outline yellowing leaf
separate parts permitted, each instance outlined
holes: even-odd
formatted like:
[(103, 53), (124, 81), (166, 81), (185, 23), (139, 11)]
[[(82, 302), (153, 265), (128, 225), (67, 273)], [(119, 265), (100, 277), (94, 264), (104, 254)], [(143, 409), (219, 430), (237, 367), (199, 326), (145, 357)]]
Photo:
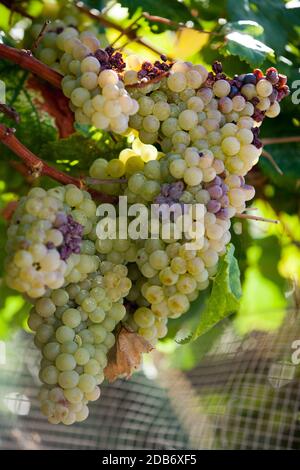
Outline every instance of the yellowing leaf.
[(176, 38), (174, 43), (171, 49), (169, 54), (171, 57), (184, 59), (189, 57), (197, 53), (207, 42), (209, 38), (209, 35), (195, 30), (190, 28), (183, 28), (176, 32)]

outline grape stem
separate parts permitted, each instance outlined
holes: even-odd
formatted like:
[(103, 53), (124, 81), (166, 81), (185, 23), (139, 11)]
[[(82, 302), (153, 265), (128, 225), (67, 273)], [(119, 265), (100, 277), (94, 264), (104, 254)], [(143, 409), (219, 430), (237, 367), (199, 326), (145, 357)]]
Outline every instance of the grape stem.
[(263, 146), (264, 145), (268, 145), (285, 143), (298, 142), (300, 142), (300, 136), (289, 136), (291, 137), (267, 138), (262, 139)]
[(219, 35), (219, 33), (212, 31), (204, 30), (200, 28), (187, 26), (183, 23), (178, 23), (167, 18), (149, 14), (148, 12), (143, 12), (143, 17), (149, 21), (164, 24), (168, 26), (172, 26), (180, 30), (181, 29), (188, 29), (200, 32), (201, 33), (212, 35)]
[(86, 177), (88, 178), (85, 178), (86, 183), (90, 185), (109, 184), (124, 183), (128, 182), (126, 178), (112, 179), (101, 179)]
[(152, 51), (154, 53), (160, 56), (163, 53), (157, 49), (153, 46), (145, 41), (137, 35), (136, 30), (132, 29), (124, 29), (123, 27), (106, 17), (99, 11), (95, 9), (90, 10), (82, 1), (75, 2), (75, 4), (78, 9), (84, 13), (100, 23), (105, 27), (114, 29), (118, 31), (123, 35), (124, 35), (130, 39), (130, 42), (136, 42)]
[(168, 76), (169, 74), (169, 72), (162, 72), (161, 74), (151, 79), (144, 79), (144, 81), (142, 81), (131, 84), (126, 85), (126, 89), (144, 88), (145, 87), (152, 83), (157, 83), (163, 79), (163, 78)]
[(270, 223), (279, 224), (279, 222), (278, 220), (270, 219), (258, 216), (242, 213), (236, 213), (234, 217), (242, 219), (248, 219), (252, 220), (265, 222)]
[(46, 20), (43, 25), (31, 48), (32, 51), (36, 50), (39, 44), (43, 38), (45, 34), (47, 26), (52, 22), (50, 20)]
[(52, 69), (34, 57), (32, 55), (31, 51), (20, 49), (20, 50), (6, 45), (4, 44), (0, 44), (0, 57), (11, 61), (18, 65), (22, 68), (37, 75), (48, 82), (52, 85), (57, 88), (61, 88), (61, 84), (62, 76), (57, 72)]
[(262, 156), (268, 159), (278, 173), (279, 173), (282, 177), (284, 173), (283, 172), (277, 164), (271, 154), (265, 150), (262, 151)]
[(29, 171), (29, 174), (38, 177), (43, 175), (51, 178), (63, 184), (73, 184), (81, 189), (85, 189), (91, 193), (96, 198), (104, 202), (109, 202), (114, 203), (117, 199), (114, 197), (86, 187), (86, 182), (84, 179), (76, 178), (50, 166), (34, 154), (17, 139), (14, 134), (15, 130), (4, 125), (0, 123), (0, 141), (23, 161)]
[(142, 14), (132, 22), (129, 26), (122, 30), (115, 40), (110, 44), (111, 47), (115, 47), (113, 46), (124, 36), (131, 37), (129, 36), (133, 33), (134, 34), (135, 32), (133, 28), (138, 28), (137, 23), (143, 16), (143, 14)]

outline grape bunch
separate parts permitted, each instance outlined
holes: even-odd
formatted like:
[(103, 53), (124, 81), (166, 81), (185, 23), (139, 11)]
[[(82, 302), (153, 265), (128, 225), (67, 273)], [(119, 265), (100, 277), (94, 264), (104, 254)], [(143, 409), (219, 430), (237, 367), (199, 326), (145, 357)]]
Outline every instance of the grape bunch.
[(100, 395), (99, 385), (104, 381), (103, 369), (107, 366), (107, 352), (113, 346), (115, 339), (113, 332), (116, 326), (126, 314), (126, 310), (122, 302), (123, 298), (131, 287), (131, 283), (127, 277), (127, 268), (123, 265), (112, 265), (106, 266), (104, 261), (98, 272), (90, 275), (82, 282), (68, 284), (67, 287), (48, 291), (46, 295), (36, 300), (29, 317), (28, 325), (35, 333), (35, 344), (42, 353), (40, 376), (43, 386), (40, 391), (41, 411), (48, 419), (50, 423), (57, 424), (61, 422), (67, 425), (86, 419), (89, 412), (87, 403), (98, 399)]
[[(30, 27), (24, 38), (24, 46), (26, 49), (31, 48), (32, 42), (38, 40), (34, 52), (37, 58), (57, 71), (61, 73), (60, 61), (63, 51), (57, 45), (57, 36), (67, 28), (71, 28), (75, 29), (79, 32), (86, 32), (93, 33), (96, 37), (100, 37), (92, 19), (87, 15), (83, 13), (72, 3), (67, 0), (63, 0), (58, 2), (43, 2), (42, 6), (43, 8), (39, 17)], [(45, 22), (49, 23), (45, 29)]]
[(131, 98), (124, 85), (122, 77), (126, 65), (120, 53), (114, 51), (113, 47), (100, 48), (100, 42), (93, 32), (87, 31), (79, 32), (75, 25), (68, 26), (61, 20), (57, 20), (49, 26), (39, 45), (36, 54), (40, 60), (53, 68), (64, 76), (62, 80), (62, 90), (66, 97), (70, 98), (70, 107), (74, 113), (76, 122), (83, 125), (91, 125), (103, 130), (110, 130), (116, 133), (121, 134), (127, 131), (129, 116), (135, 114), (138, 108), (137, 101)]
[[(140, 139), (146, 143), (154, 143), (160, 140), (163, 152), (179, 151), (191, 144), (200, 149), (218, 146), (223, 140), (219, 134), (220, 129), (227, 123), (236, 123), (240, 118), (243, 128), (250, 130), (266, 117), (276, 117), (280, 111), (279, 103), (288, 93), (285, 76), (281, 75), (272, 67), (268, 69), (265, 76), (258, 68), (252, 73), (236, 76), (232, 79), (228, 78), (222, 71), (222, 65), (217, 61), (213, 66), (213, 71), (209, 72), (201, 65), (194, 65), (183, 62), (175, 62), (171, 67), (168, 73), (159, 82), (153, 83), (151, 79), (142, 86), (133, 87), (132, 95), (136, 98), (139, 104), (139, 111), (130, 118), (130, 126), (138, 130)], [(222, 152), (231, 157), (237, 154), (239, 150), (230, 140), (223, 143)]]
[[(257, 162), (262, 152), (259, 130), (265, 117), (274, 118), (280, 113), (280, 102), (289, 92), (285, 77), (272, 67), (264, 74), (260, 69), (230, 78), (224, 74), (220, 63), (215, 61), (210, 72), (203, 66), (179, 61), (172, 64), (163, 56), (157, 62), (142, 62), (134, 56), (125, 58), (111, 47), (102, 48), (94, 31), (83, 30), (76, 20), (64, 17), (49, 25), (37, 49), (38, 58), (63, 74), (62, 91), (69, 98), (76, 122), (128, 136), (128, 147), (120, 152), (119, 157), (108, 161), (100, 157), (92, 163), (89, 172), (95, 188), (107, 193), (126, 197), (129, 207), (140, 202), (149, 209), (155, 206), (158, 223), (158, 236), (136, 240), (119, 228), (114, 237), (99, 236), (97, 208), (89, 193), (71, 185), (47, 190), (32, 188), (28, 195), (20, 200), (8, 230), (6, 277), (8, 285), (22, 293), (33, 304), (28, 323), (35, 334), (35, 343), (42, 354), (40, 376), (43, 386), (40, 395), (42, 411), (51, 423), (71, 424), (88, 416), (87, 403), (99, 397), (109, 350), (113, 346), (119, 326), (123, 324), (154, 345), (167, 334), (169, 321), (184, 315), (217, 273), (219, 260), (225, 253), (231, 238), (231, 219), (245, 210), (247, 202), (254, 197), (255, 189), (246, 182), (246, 175)], [(191, 210), (191, 223), (187, 232), (178, 234), (177, 224), (184, 216), (188, 204)], [(197, 218), (197, 203), (203, 206), (203, 217), (200, 222)], [(122, 215), (116, 207), (116, 228), (120, 226)], [(112, 180), (108, 185), (100, 180)]]
[(6, 270), (6, 281), (8, 285), (31, 298), (38, 298), (44, 295), (48, 288), (55, 289), (62, 287), (67, 282), (78, 282), (85, 279), (88, 274), (97, 270), (99, 260), (89, 248), (91, 242), (89, 238), (96, 220), (96, 205), (88, 192), (82, 191), (72, 184), (67, 186), (54, 188), (47, 191), (38, 187), (32, 188), (26, 197), (21, 198), (13, 215), (8, 231)]
[[(278, 74), (275, 69), (269, 68), (265, 76), (260, 70), (230, 79), (223, 74), (221, 64), (215, 63), (210, 73), (201, 66), (194, 66), (184, 63), (175, 63), (167, 76), (158, 83), (152, 83), (134, 90), (134, 96), (139, 102), (139, 112), (130, 119), (130, 124), (135, 127), (141, 140), (147, 144), (159, 141), (165, 154), (158, 160), (149, 163), (156, 169), (153, 182), (149, 176), (147, 165), (129, 177), (125, 192), (130, 202), (143, 201), (169, 205), (202, 203), (205, 207), (204, 231), (200, 246), (193, 250), (188, 249), (188, 240), (172, 237), (168, 240), (148, 240), (138, 253), (137, 265), (141, 274), (140, 291), (144, 302), (136, 292), (128, 296), (136, 300), (136, 309), (132, 309), (130, 324), (137, 332), (154, 344), (166, 329), (168, 318), (176, 318), (189, 310), (190, 303), (198, 297), (200, 292), (208, 287), (210, 278), (216, 273), (219, 259), (225, 252), (230, 239), (231, 218), (245, 210), (247, 202), (254, 197), (255, 189), (245, 183), (245, 176), (257, 162), (262, 150), (262, 145), (259, 139), (259, 127), (264, 117), (276, 117), (280, 110), (279, 102), (288, 92), (285, 77)], [(151, 122), (157, 124), (151, 129), (146, 124)], [(158, 103), (164, 112), (157, 113)]]

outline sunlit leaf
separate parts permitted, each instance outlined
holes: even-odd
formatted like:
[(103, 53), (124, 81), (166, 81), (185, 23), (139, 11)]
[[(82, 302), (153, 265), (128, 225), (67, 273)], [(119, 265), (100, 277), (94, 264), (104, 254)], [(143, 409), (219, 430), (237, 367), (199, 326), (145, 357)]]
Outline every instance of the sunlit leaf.
[(247, 20), (241, 20), (239, 21), (226, 23), (222, 29), (222, 33), (223, 31), (225, 35), (231, 32), (236, 31), (256, 37), (262, 35), (264, 31), (263, 27), (255, 21)]
[(242, 33), (237, 31), (235, 31), (226, 35), (226, 42), (220, 51), (225, 55), (230, 54), (239, 56), (241, 60), (243, 60), (248, 63), (252, 67), (258, 67), (265, 61), (268, 56), (274, 56), (274, 51), (265, 44), (251, 36), (252, 35)]

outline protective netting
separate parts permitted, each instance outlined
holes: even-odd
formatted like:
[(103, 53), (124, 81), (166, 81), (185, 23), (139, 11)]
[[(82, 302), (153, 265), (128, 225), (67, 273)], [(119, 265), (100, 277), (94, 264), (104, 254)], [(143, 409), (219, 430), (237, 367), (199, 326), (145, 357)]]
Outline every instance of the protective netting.
[(155, 353), (153, 366), (136, 374), (128, 381), (120, 380), (111, 385), (103, 386), (101, 399), (91, 406), (89, 419), (71, 426), (50, 425), (40, 413), (36, 396), (39, 382), (37, 378), (39, 356), (32, 344), (30, 335), (20, 334), (13, 341), (6, 344), (6, 349), (0, 342), (0, 448), (5, 449), (295, 449), (300, 448), (300, 369), (297, 352), (300, 345), (300, 321), (294, 312), (290, 312), (285, 323), (280, 330), (274, 333), (253, 333), (241, 339), (234, 332), (231, 325), (201, 361), (198, 367), (186, 373), (165, 366), (166, 362), (163, 356)]

